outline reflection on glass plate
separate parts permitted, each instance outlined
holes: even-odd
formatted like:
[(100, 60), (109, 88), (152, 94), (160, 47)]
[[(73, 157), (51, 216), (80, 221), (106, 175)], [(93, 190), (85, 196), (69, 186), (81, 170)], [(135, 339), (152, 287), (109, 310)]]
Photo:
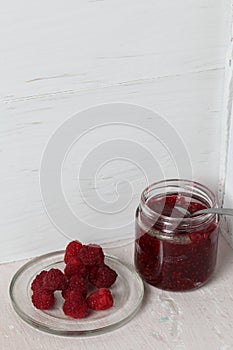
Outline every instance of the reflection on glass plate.
[(64, 269), (64, 264), (63, 259), (64, 255), (64, 251), (59, 251), (44, 255), (32, 260), (19, 269), (12, 279), (10, 286), (10, 296), (14, 309), (21, 318), (32, 326), (40, 330), (57, 335), (68, 336), (87, 336), (105, 333), (113, 330), (127, 323), (136, 313), (139, 309), (143, 299), (144, 289), (143, 283), (140, 277), (134, 270), (134, 268), (125, 264), (115, 257), (106, 255), (105, 260), (106, 264), (116, 271), (118, 275), (116, 282), (111, 288), (114, 300), (114, 304), (112, 308), (104, 311), (94, 311), (90, 310), (90, 314), (85, 319), (72, 319), (67, 317), (62, 310), (63, 299), (60, 292), (55, 292), (56, 302), (53, 309), (44, 311), (35, 309), (31, 301), (31, 283), (35, 276), (43, 270), (47, 270), (54, 268)]

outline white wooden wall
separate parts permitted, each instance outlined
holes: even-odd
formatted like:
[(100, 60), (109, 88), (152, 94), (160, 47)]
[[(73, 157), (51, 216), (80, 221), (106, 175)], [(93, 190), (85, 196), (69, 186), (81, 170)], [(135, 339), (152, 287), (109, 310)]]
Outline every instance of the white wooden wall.
[[(225, 207), (233, 208), (233, 111), (232, 107), (233, 95), (233, 70), (232, 66), (233, 52), (233, 43), (232, 39), (231, 39), (228, 52), (228, 56), (226, 70), (225, 99), (224, 103), (222, 136), (222, 156), (220, 178), (220, 197), (222, 200), (222, 205)], [(222, 223), (222, 231), (224, 236), (233, 248), (233, 217), (224, 217)], [(233, 26), (232, 29), (232, 34), (231, 38), (233, 37)]]
[[(230, 136), (229, 141), (229, 145), (227, 161), (226, 174), (226, 178), (224, 196), (223, 204), (224, 206), (229, 208), (233, 208), (233, 163), (232, 165), (233, 159), (233, 134), (232, 136), (233, 130), (233, 119), (231, 119), (231, 123), (229, 126)], [(231, 217), (226, 217), (224, 219), (222, 227), (223, 227), (223, 233), (226, 238), (232, 247), (233, 247), (233, 218)]]
[[(224, 69), (230, 38), (231, 0), (162, 0), (108, 0), (44, 1), (16, 1), (2, 2), (0, 14), (0, 94), (1, 98), (0, 133), (0, 162), (1, 166), (0, 185), (0, 261), (7, 261), (40, 254), (50, 250), (63, 248), (66, 240), (48, 219), (41, 200), (39, 181), (40, 162), (46, 143), (56, 128), (68, 118), (80, 111), (93, 105), (111, 102), (125, 102), (144, 106), (158, 112), (174, 127), (183, 140), (190, 155), (195, 179), (208, 185), (217, 192), (219, 175), (222, 109), (224, 90)], [(139, 179), (134, 193), (132, 207), (136, 207), (140, 193), (145, 184), (131, 163), (110, 164), (102, 175), (108, 178), (106, 185), (108, 195), (115, 194), (115, 180), (126, 178), (133, 182)], [(151, 149), (158, 161), (162, 162), (166, 175), (172, 177), (177, 175), (176, 169), (164, 155), (154, 147), (153, 139), (124, 129), (104, 130), (102, 137), (129, 135)], [(83, 218), (88, 221), (91, 216), (100, 228), (104, 220), (80, 203)], [(119, 230), (118, 238), (133, 237), (133, 223), (125, 229)], [(88, 153), (88, 145), (94, 145), (100, 134), (87, 135), (84, 152)], [(133, 218), (133, 212), (126, 209), (121, 220)], [(92, 192), (86, 179), (86, 196), (92, 197)], [(80, 239), (91, 239), (86, 232), (80, 232)], [(152, 167), (149, 174), (157, 180), (158, 175)], [(151, 129), (156, 131), (156, 124), (151, 120)], [(105, 182), (101, 182), (104, 193)], [(98, 236), (93, 241), (102, 239)]]

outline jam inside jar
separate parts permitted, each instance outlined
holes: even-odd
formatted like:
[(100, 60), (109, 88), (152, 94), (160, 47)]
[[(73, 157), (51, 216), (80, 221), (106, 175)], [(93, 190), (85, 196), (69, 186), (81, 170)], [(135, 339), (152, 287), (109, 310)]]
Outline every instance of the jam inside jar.
[(180, 180), (172, 179), (158, 182), (151, 185), (143, 191), (140, 203), (136, 211), (135, 265), (138, 272), (145, 281), (154, 286), (165, 290), (176, 291), (183, 291), (195, 289), (207, 282), (215, 269), (217, 254), (219, 223), (219, 217), (215, 214), (203, 214), (192, 217), (189, 215), (199, 210), (217, 206), (214, 194), (206, 187), (196, 182), (185, 180)]

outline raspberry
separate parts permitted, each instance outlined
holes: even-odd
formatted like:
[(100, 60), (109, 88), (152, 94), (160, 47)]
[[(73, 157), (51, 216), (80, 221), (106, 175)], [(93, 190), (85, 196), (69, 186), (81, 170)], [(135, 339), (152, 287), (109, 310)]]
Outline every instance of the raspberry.
[(78, 290), (85, 296), (87, 293), (87, 285), (86, 281), (83, 277), (75, 275), (73, 275), (70, 280), (69, 283), (69, 288), (72, 290)]
[(89, 271), (88, 278), (89, 280), (94, 286), (95, 284), (97, 272), (99, 268), (98, 266), (91, 266), (89, 267)]
[(75, 275), (71, 276), (71, 277), (69, 281), (69, 287), (73, 290), (77, 289), (77, 288), (82, 290), (86, 290), (86, 281), (84, 277), (78, 275)]
[(88, 312), (88, 307), (86, 301), (81, 301), (76, 299), (74, 300), (69, 299), (68, 301), (67, 299), (63, 305), (63, 310), (66, 315), (71, 317), (74, 318), (83, 318), (87, 316)]
[(111, 293), (110, 290), (109, 290), (105, 288), (101, 288), (89, 295), (89, 296), (87, 299), (87, 303), (89, 308), (95, 310), (105, 310), (112, 307), (113, 305), (113, 298)]
[(86, 265), (92, 266), (93, 265), (97, 265), (99, 266), (103, 264), (104, 260), (104, 254), (102, 248), (98, 245), (92, 244), (88, 244), (90, 245), (84, 245), (80, 250), (78, 254), (78, 256), (82, 262)]
[(43, 289), (43, 280), (47, 273), (48, 272), (43, 270), (41, 273), (36, 276), (31, 285), (31, 287), (32, 291), (37, 291), (35, 290)]
[(66, 290), (62, 292), (62, 295), (65, 300), (85, 300), (84, 297), (80, 291), (76, 290), (72, 290), (68, 288), (67, 290), (66, 288)]
[(65, 300), (69, 298), (70, 292), (72, 292), (72, 290), (68, 288), (62, 291), (62, 296)]
[(77, 258), (71, 258), (68, 262), (64, 270), (65, 275), (69, 278), (73, 275), (78, 275), (86, 277), (84, 276), (86, 276), (88, 272), (87, 269), (83, 263), (80, 259), (76, 257)]
[(97, 267), (92, 268), (89, 274), (89, 280), (92, 284), (98, 288), (109, 288), (115, 281), (117, 277), (117, 273), (107, 265), (103, 265), (102, 267), (96, 268)]
[(52, 268), (52, 269), (47, 272), (43, 278), (43, 285), (44, 289), (50, 290), (52, 291), (61, 290), (65, 289), (67, 284), (67, 280), (65, 276), (62, 272), (61, 270)]
[(38, 309), (45, 310), (47, 310), (53, 307), (55, 300), (53, 292), (51, 291), (41, 289), (33, 292), (32, 298), (32, 302), (34, 306)]
[[(83, 245), (77, 241), (72, 241), (67, 245), (64, 258), (66, 265), (63, 273), (60, 269), (52, 268), (48, 271), (43, 271), (35, 277), (31, 284), (31, 288), (33, 292), (31, 299), (33, 304), (37, 309), (46, 310), (52, 308), (55, 302), (54, 292), (58, 290), (62, 290), (62, 295), (64, 299), (63, 312), (68, 316), (74, 318), (85, 318), (88, 314), (88, 308), (95, 310), (105, 310), (113, 306), (113, 298), (111, 292), (108, 288), (114, 283), (117, 277), (117, 273), (108, 266), (104, 264), (104, 254), (101, 246), (95, 244)], [(87, 294), (88, 278), (91, 283), (99, 289), (89, 295), (86, 300)]]
[(62, 295), (64, 299), (67, 299), (69, 296), (71, 291), (75, 291), (79, 292), (85, 297), (86, 297), (87, 291), (87, 285), (86, 281), (82, 276), (74, 275), (73, 275), (70, 280), (69, 283), (68, 288), (62, 291)]
[(69, 243), (66, 248), (64, 259), (65, 263), (68, 263), (69, 260), (74, 257), (77, 257), (77, 255), (79, 251), (82, 247), (82, 244), (78, 241), (73, 241)]
[[(65, 300), (69, 299), (71, 291), (72, 292), (74, 291), (68, 288), (62, 291), (62, 296)], [(79, 293), (78, 290), (77, 293)]]

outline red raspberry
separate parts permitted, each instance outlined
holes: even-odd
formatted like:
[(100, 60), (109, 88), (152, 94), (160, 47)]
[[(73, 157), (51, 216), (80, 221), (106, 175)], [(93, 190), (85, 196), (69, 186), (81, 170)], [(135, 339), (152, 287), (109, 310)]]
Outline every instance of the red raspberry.
[(87, 294), (87, 284), (85, 278), (81, 277), (83, 276), (73, 275), (70, 280), (69, 283), (69, 288), (72, 290), (77, 290), (81, 292), (84, 296)]
[(41, 289), (33, 292), (32, 298), (32, 302), (34, 306), (38, 309), (45, 310), (51, 309), (53, 307), (55, 300), (53, 292), (51, 291)]
[(88, 312), (88, 307), (86, 301), (81, 301), (76, 299), (74, 300), (69, 299), (68, 301), (67, 299), (63, 305), (63, 310), (65, 314), (66, 315), (73, 318), (83, 318), (87, 316)]
[[(74, 291), (68, 288), (62, 291), (62, 296), (65, 300), (69, 299), (70, 293)], [(77, 291), (77, 293), (81, 293), (79, 292)]]
[(66, 289), (66, 290), (62, 292), (63, 298), (66, 300), (85, 300), (84, 297), (80, 291), (76, 290), (74, 290)]
[(89, 296), (87, 299), (87, 303), (89, 308), (95, 310), (105, 310), (112, 307), (113, 305), (113, 298), (111, 293), (110, 290), (109, 290), (105, 288), (101, 288), (89, 295)]
[(88, 295), (87, 294), (87, 283), (85, 278), (81, 276), (76, 275), (72, 275), (69, 282), (69, 287), (67, 287), (71, 290), (76, 290), (80, 292), (84, 296)]
[(73, 275), (87, 276), (87, 274), (88, 272), (86, 267), (80, 259), (76, 257), (77, 258), (71, 258), (68, 262), (64, 270), (65, 275), (69, 278)]
[(98, 288), (109, 288), (115, 281), (117, 277), (117, 273), (107, 265), (103, 265), (103, 266), (96, 268), (97, 267), (92, 268), (89, 274), (89, 280), (92, 284)]
[(74, 257), (77, 257), (77, 255), (79, 251), (82, 247), (82, 244), (78, 241), (73, 241), (69, 243), (66, 248), (64, 259), (65, 263), (68, 263), (69, 260)]
[(74, 275), (73, 275), (70, 280), (69, 283), (68, 288), (62, 291), (62, 295), (64, 299), (70, 298), (69, 297), (71, 291), (75, 291), (79, 292), (85, 297), (86, 297), (87, 291), (87, 285), (86, 281), (82, 276)]
[(41, 273), (36, 276), (31, 285), (31, 286), (32, 291), (34, 291), (38, 290), (43, 289), (43, 280), (47, 273), (47, 271), (42, 271)]
[(72, 290), (68, 288), (62, 291), (62, 297), (66, 300), (69, 298), (70, 294), (72, 291)]
[(80, 259), (84, 264), (85, 265), (94, 266), (92, 265), (97, 265), (99, 266), (103, 264), (104, 262), (104, 254), (102, 248), (98, 245), (92, 244), (88, 244), (90, 245), (84, 245), (80, 250), (78, 254), (78, 256)]
[(61, 270), (52, 268), (45, 275), (43, 279), (43, 285), (44, 289), (51, 290), (51, 291), (62, 290), (66, 288), (67, 284), (67, 280), (65, 276), (62, 272)]
[(89, 268), (89, 272), (88, 277), (89, 281), (94, 285), (94, 283), (96, 279), (97, 272), (99, 268), (98, 266), (90, 266)]

